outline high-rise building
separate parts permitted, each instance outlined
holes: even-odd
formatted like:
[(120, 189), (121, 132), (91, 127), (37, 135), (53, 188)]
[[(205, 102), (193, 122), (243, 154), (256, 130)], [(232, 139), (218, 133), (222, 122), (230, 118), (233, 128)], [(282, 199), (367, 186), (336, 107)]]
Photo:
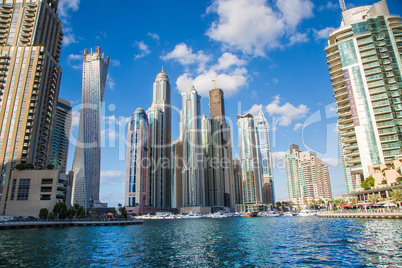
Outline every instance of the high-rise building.
[(242, 173), (241, 164), (240, 160), (236, 159), (234, 159), (233, 162), (233, 179), (235, 187), (234, 198), (234, 202), (236, 206), (242, 204), (243, 202), (243, 196), (242, 177)]
[(200, 100), (201, 98), (198, 94), (195, 88), (192, 85), (186, 92), (182, 93), (182, 108), (181, 115), (183, 146), (183, 182), (182, 186), (183, 190), (183, 207), (204, 207), (205, 205), (204, 175), (202, 150), (201, 127), (201, 107)]
[(329, 68), (338, 114), (338, 132), (343, 166), (348, 193), (354, 192), (359, 188), (363, 179), (369, 176), (368, 166), (379, 164), (388, 161), (401, 154), (402, 140), (402, 79), (401, 75), (402, 71), (401, 57), (402, 39), (401, 35), (402, 25), (400, 16), (390, 15), (386, 2), (382, 0), (374, 4), (347, 9), (342, 12), (342, 21), (341, 26), (330, 34), (328, 45), (326, 49)]
[(222, 164), (222, 160), (224, 157), (224, 150), (221, 131), (222, 131), (220, 120), (212, 117), (208, 119), (205, 115), (201, 121), (203, 154), (204, 170), (205, 194), (205, 205), (212, 207), (222, 207), (225, 205), (224, 200), (225, 186), (225, 169)]
[(138, 108), (133, 114), (128, 126), (126, 158), (126, 170), (125, 193), (125, 205), (130, 213), (140, 214), (149, 213), (148, 208), (150, 204), (150, 135), (147, 115), (144, 109)]
[(171, 88), (169, 83), (169, 79), (166, 73), (162, 70), (157, 76), (153, 85), (153, 100), (152, 105), (147, 111), (150, 128), (150, 135), (151, 143), (150, 145), (152, 168), (150, 183), (151, 187), (151, 206), (153, 206), (157, 209), (167, 209), (171, 207), (171, 169), (170, 167), (171, 161)]
[(215, 85), (215, 88), (209, 91), (209, 97), (210, 117), (218, 118), (216, 119), (220, 120), (220, 121), (222, 125), (225, 120), (225, 114), (224, 97), (224, 93), (222, 89), (218, 88)]
[(262, 203), (262, 174), (259, 162), (257, 137), (255, 131), (254, 116), (249, 113), (243, 116), (241, 115), (237, 115), (239, 132), (240, 152), (242, 173), (243, 205), (246, 212), (252, 210), (254, 205)]
[(73, 164), (74, 177), (72, 199), (73, 204), (78, 204), (87, 209), (95, 207), (99, 204), (100, 178), (101, 152), (101, 108), (106, 84), (109, 61), (109, 57), (104, 59), (100, 48), (96, 46), (96, 52), (90, 53), (85, 49), (83, 57), (83, 71), (82, 100), (80, 114), (79, 129)]
[(59, 98), (57, 104), (56, 110), (56, 114), (53, 126), (51, 143), (50, 158), (50, 162), (54, 165), (56, 169), (59, 169), (61, 173), (66, 173), (66, 169), (68, 154), (69, 142), (72, 120), (72, 110), (71, 103), (63, 99)]
[(270, 147), (269, 136), (269, 128), (268, 123), (261, 108), (259, 114), (255, 118), (255, 129), (257, 137), (259, 154), (261, 167), (262, 171), (263, 181), (263, 203), (268, 204), (275, 204), (274, 185), (272, 165), (272, 159)]
[(57, 14), (58, 1), (46, 0), (21, 0), (7, 1), (3, 0), (0, 7), (1, 21), (0, 26), (1, 30), (0, 37), (0, 193), (2, 193), (0, 209), (1, 214), (5, 213), (10, 187), (9, 183), (11, 172), (17, 164), (32, 164), (37, 168), (45, 168), (49, 162), (51, 131), (56, 111), (56, 104), (58, 97), (62, 70), (59, 64), (60, 53), (63, 37), (61, 22)]
[(309, 151), (303, 152), (299, 150), (299, 146), (291, 144), (289, 150), (285, 156), (286, 162), (286, 169), (288, 193), (289, 200), (306, 199), (331, 199), (332, 195), (328, 169), (328, 167), (322, 164), (321, 158), (317, 157), (315, 153)]
[(171, 180), (172, 178), (171, 184), (172, 208), (180, 209), (183, 205), (183, 200), (182, 179), (183, 157), (183, 141), (177, 141), (172, 143), (171, 150)]

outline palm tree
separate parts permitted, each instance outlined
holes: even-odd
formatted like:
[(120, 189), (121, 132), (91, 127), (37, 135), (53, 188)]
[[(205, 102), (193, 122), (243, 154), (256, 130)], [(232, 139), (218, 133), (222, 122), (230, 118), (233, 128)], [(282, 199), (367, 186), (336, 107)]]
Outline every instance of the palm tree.
[(353, 205), (356, 205), (358, 202), (358, 198), (357, 197), (353, 197), (350, 199), (350, 203)]
[(380, 195), (373, 195), (369, 197), (368, 200), (369, 201), (375, 203), (376, 203), (381, 200), (382, 200), (382, 199)]
[(399, 205), (400, 206), (401, 206), (402, 198), (402, 190), (400, 189), (393, 189), (395, 190), (391, 191), (390, 196), (392, 199), (392, 200), (396, 201)]

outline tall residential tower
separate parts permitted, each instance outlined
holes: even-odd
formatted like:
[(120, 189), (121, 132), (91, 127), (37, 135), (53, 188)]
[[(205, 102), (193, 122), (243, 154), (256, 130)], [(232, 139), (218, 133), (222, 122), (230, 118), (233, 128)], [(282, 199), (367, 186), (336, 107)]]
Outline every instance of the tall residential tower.
[(37, 168), (45, 168), (49, 161), (51, 137), (51, 131), (54, 121), (62, 71), (59, 62), (63, 37), (61, 22), (57, 15), (58, 1), (50, 0), (1, 0), (0, 13), (1, 18), (0, 47), (0, 185), (1, 200), (0, 207), (0, 214), (4, 214), (11, 186), (9, 182), (11, 172), (17, 164), (32, 164)]
[(341, 26), (330, 34), (328, 45), (326, 49), (329, 68), (338, 115), (338, 133), (345, 179), (348, 194), (358, 190), (363, 179), (369, 176), (368, 166), (383, 163), (402, 153), (402, 63), (401, 59), (402, 51), (402, 26), (401, 17), (390, 14), (385, 0), (382, 0), (372, 5), (362, 6), (349, 9), (342, 12), (342, 21)]
[(80, 114), (79, 129), (73, 164), (74, 177), (72, 199), (72, 204), (78, 204), (87, 209), (94, 207), (99, 203), (100, 179), (101, 151), (101, 108), (106, 84), (109, 62), (109, 57), (104, 59), (100, 48), (96, 46), (96, 52), (90, 53), (85, 49), (83, 57), (83, 71), (82, 100)]

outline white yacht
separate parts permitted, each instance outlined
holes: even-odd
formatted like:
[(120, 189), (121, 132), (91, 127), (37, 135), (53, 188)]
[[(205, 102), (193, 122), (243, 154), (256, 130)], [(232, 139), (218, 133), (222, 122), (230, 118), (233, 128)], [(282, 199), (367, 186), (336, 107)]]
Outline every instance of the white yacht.
[(181, 215), (182, 219), (194, 219), (203, 218), (203, 216), (197, 212), (191, 212), (188, 214), (183, 214)]
[(265, 217), (278, 217), (281, 215), (278, 213), (273, 212), (275, 211), (268, 211), (270, 212), (266, 212), (262, 213), (262, 216)]
[(224, 212), (218, 211), (220, 212), (213, 213), (211, 218), (226, 218), (228, 217)]
[(314, 216), (318, 214), (314, 211), (308, 210), (302, 210), (301, 212), (300, 210), (299, 216), (305, 216), (303, 217), (308, 216)]

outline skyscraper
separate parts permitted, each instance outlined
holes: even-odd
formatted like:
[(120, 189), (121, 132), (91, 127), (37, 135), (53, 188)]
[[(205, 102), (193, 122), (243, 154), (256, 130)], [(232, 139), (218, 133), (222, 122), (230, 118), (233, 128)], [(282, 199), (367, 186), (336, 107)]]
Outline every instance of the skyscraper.
[(267, 121), (261, 109), (259, 113), (255, 118), (255, 129), (257, 137), (260, 162), (262, 170), (263, 182), (263, 203), (268, 204), (275, 204), (274, 185), (272, 165), (272, 159), (270, 147), (269, 136), (269, 129)]
[(201, 130), (201, 107), (200, 100), (201, 98), (198, 94), (195, 88), (192, 85), (186, 92), (182, 93), (182, 104), (181, 119), (182, 127), (183, 149), (183, 182), (182, 186), (183, 190), (183, 207), (205, 207), (204, 175), (202, 149)]
[(402, 84), (402, 78), (401, 49), (402, 45), (401, 28), (401, 17), (390, 14), (385, 0), (382, 0), (372, 5), (362, 6), (349, 9), (342, 12), (342, 21), (341, 26), (330, 34), (328, 45), (326, 49), (330, 74), (338, 113), (338, 132), (344, 172), (348, 194), (360, 188), (361, 181), (369, 175), (368, 166), (383, 163), (402, 153), (402, 106), (401, 102)]
[(61, 75), (62, 70), (59, 64), (60, 53), (63, 37), (61, 22), (57, 14), (58, 1), (46, 0), (33, 1), (28, 0), (24, 1), (20, 0), (8, 1), (3, 0), (0, 10), (1, 17), (0, 50), (0, 169), (0, 193), (2, 193), (0, 209), (4, 215), (10, 187), (9, 182), (11, 172), (17, 164), (32, 164), (37, 168), (45, 168), (48, 163), (51, 138), (51, 131), (56, 111), (56, 102), (58, 98)]
[(304, 199), (308, 198), (315, 199), (332, 199), (332, 194), (329, 176), (328, 167), (322, 164), (322, 160), (313, 152), (308, 151), (304, 152), (300, 151), (298, 145), (290, 144), (289, 150), (285, 156), (286, 160), (286, 169), (288, 193), (289, 200)]
[(138, 108), (133, 114), (128, 126), (126, 160), (125, 203), (127, 210), (133, 213), (138, 214), (148, 213), (148, 208), (150, 205), (150, 138), (149, 126), (146, 112), (142, 108)]
[(242, 173), (243, 205), (246, 211), (249, 211), (253, 209), (253, 205), (260, 204), (262, 201), (262, 172), (259, 163), (257, 137), (255, 133), (254, 117), (249, 113), (243, 116), (239, 114), (237, 117), (238, 121), (241, 164)]
[(183, 141), (177, 141), (172, 143), (171, 150), (171, 184), (172, 208), (180, 209), (183, 205), (183, 201), (182, 196), (183, 196), (182, 183), (182, 179), (183, 157)]
[(150, 137), (151, 141), (150, 148), (150, 155), (152, 164), (151, 171), (151, 178), (150, 182), (151, 188), (151, 205), (158, 209), (166, 209), (171, 207), (171, 169), (170, 167), (171, 161), (171, 88), (169, 83), (169, 79), (166, 73), (162, 70), (157, 76), (153, 85), (153, 100), (152, 105), (147, 111), (150, 128)]
[(72, 118), (72, 110), (71, 103), (63, 99), (59, 98), (57, 103), (56, 112), (52, 133), (51, 147), (50, 154), (50, 162), (54, 165), (56, 169), (60, 169), (60, 172), (66, 173), (66, 168), (68, 155), (69, 141), (71, 128)]
[(85, 49), (83, 57), (83, 71), (82, 100), (80, 114), (79, 129), (73, 164), (74, 177), (72, 199), (73, 204), (78, 204), (82, 206), (86, 209), (94, 207), (99, 203), (101, 152), (101, 108), (106, 84), (109, 61), (109, 57), (104, 60), (100, 47), (96, 47), (96, 52), (90, 53)]

